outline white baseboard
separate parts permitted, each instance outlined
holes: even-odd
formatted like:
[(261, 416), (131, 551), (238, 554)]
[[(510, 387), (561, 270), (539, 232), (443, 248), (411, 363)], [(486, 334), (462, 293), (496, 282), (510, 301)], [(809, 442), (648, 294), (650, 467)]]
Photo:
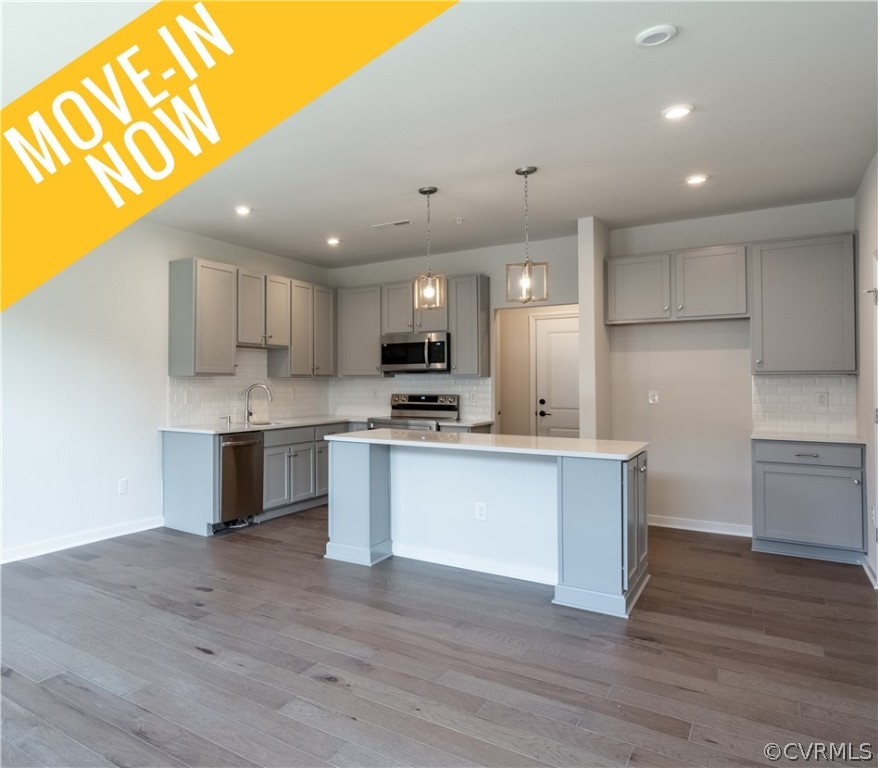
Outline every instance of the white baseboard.
[(0, 562), (7, 563), (51, 553), (70, 548), (163, 526), (165, 518), (158, 516), (87, 531), (71, 535), (48, 539), (30, 544), (4, 549), (0, 553)]
[(552, 585), (558, 584), (557, 569), (531, 568), (504, 563), (415, 545), (399, 544), (394, 541), (392, 550), (394, 555), (453, 567), (538, 583)]
[(683, 518), (649, 515), (649, 524), (654, 526), (720, 534), (752, 538), (752, 525), (733, 524)]
[(878, 589), (878, 576), (872, 566), (867, 556), (863, 563), (863, 567), (865, 571), (867, 576), (877, 591)]

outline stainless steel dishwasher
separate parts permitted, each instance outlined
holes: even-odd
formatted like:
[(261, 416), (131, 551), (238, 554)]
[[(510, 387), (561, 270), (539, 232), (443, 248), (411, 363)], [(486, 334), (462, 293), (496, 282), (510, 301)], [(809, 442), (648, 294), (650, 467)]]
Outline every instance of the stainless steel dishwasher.
[(220, 522), (224, 523), (246, 518), (261, 513), (263, 504), (263, 433), (255, 431), (223, 435), (221, 441), (220, 474)]

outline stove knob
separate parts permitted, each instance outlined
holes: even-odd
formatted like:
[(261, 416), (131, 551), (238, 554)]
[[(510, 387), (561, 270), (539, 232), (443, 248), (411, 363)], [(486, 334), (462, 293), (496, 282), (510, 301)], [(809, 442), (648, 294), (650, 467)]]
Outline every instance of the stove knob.
[(406, 402), (408, 398), (407, 395), (401, 395), (400, 397), (400, 401), (402, 402)]
[(392, 398), (392, 402), (395, 403), (399, 401), (399, 397), (395, 395)]
[(446, 400), (444, 396), (440, 396), (439, 399), (439, 403), (445, 403), (445, 399)]

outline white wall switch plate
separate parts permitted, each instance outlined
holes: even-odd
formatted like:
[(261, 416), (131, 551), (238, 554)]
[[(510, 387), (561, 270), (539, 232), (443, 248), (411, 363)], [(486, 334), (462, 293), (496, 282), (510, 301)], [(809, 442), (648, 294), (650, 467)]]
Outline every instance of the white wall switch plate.
[(650, 390), (648, 393), (648, 404), (654, 405), (659, 404), (659, 392), (656, 390)]
[(127, 479), (123, 478), (118, 480), (118, 494), (121, 495), (127, 494), (128, 490), (128, 486)]
[(485, 521), (487, 518), (487, 503), (483, 502), (475, 502), (474, 507), (474, 514), (476, 520)]
[(815, 391), (815, 405), (818, 407), (828, 407), (828, 391)]

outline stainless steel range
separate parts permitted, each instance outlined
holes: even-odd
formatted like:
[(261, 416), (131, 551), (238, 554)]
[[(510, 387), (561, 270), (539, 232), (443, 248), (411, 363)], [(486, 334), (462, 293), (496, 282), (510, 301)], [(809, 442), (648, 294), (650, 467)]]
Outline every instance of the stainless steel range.
[(368, 429), (395, 428), (429, 431), (441, 430), (442, 422), (457, 422), (459, 418), (459, 395), (453, 394), (392, 394), (390, 398), (391, 416), (368, 418)]

